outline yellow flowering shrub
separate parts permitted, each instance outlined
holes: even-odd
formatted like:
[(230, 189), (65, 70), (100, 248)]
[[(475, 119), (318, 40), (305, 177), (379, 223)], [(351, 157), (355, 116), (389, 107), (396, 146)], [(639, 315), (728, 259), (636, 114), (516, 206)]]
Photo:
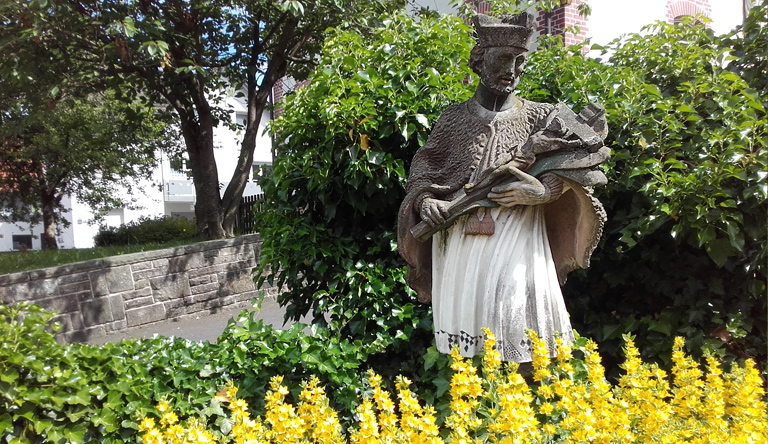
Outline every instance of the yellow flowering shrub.
[(433, 407), (422, 405), (410, 388), (412, 382), (401, 376), (396, 381), (396, 400), (382, 387), (382, 378), (371, 371), (368, 375), (372, 395), (364, 398), (356, 410), (358, 422), (345, 434), (317, 378), (313, 378), (303, 384), (296, 407), (285, 401), (288, 391), (280, 377), (273, 378), (266, 396), (266, 412), (263, 418), (251, 418), (246, 401), (237, 397), (237, 388), (230, 384), (217, 394), (218, 400), (229, 406), (231, 428), (226, 436), (215, 436), (195, 418), (183, 424), (164, 400), (157, 405), (158, 418), (144, 418), (141, 424), (141, 442), (146, 444), (227, 443), (341, 443), (370, 444), (411, 443), (497, 443), (501, 444), (530, 443), (763, 443), (768, 442), (768, 417), (762, 380), (753, 362), (749, 361), (724, 373), (716, 359), (708, 357), (705, 371), (683, 352), (684, 341), (677, 337), (673, 350), (671, 376), (654, 365), (643, 363), (632, 340), (626, 337), (624, 373), (615, 386), (606, 381), (600, 356), (594, 343), (589, 341), (581, 348), (583, 359), (574, 359), (570, 345), (557, 338), (556, 355), (550, 358), (545, 342), (529, 331), (533, 349), (531, 385), (517, 372), (518, 364), (502, 365), (493, 334), (486, 330), (485, 351), (479, 371), (455, 350), (451, 355), (453, 375), (450, 384), (450, 414), (440, 427)]

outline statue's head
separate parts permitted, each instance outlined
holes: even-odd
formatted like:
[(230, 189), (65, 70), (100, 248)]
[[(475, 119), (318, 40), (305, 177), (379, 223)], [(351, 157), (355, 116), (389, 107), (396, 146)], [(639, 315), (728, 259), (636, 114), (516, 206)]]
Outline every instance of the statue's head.
[(481, 14), (472, 17), (478, 37), (478, 42), (471, 52), (469, 63), (471, 69), (480, 76), (480, 81), (487, 87), (493, 91), (502, 94), (509, 94), (514, 91), (524, 70), (529, 46), (536, 21), (530, 13), (524, 12), (517, 15), (497, 18)]

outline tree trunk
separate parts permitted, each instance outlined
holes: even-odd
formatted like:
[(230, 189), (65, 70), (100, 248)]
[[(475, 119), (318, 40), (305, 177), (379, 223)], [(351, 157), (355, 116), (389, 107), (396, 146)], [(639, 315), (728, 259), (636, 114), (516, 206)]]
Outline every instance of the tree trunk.
[(234, 229), (237, 217), (240, 202), (249, 176), (251, 172), (256, 143), (256, 134), (260, 119), (260, 115), (252, 127), (250, 124), (244, 135), (244, 139), (241, 146), (241, 151), (236, 168), (226, 190), (222, 201), (223, 219), (223, 229), (228, 236), (234, 236)]
[[(248, 115), (246, 129), (241, 147), (237, 165), (229, 184), (222, 198), (223, 222), (224, 231), (230, 235), (234, 235), (234, 227), (240, 202), (249, 176), (251, 171), (256, 143), (256, 137), (263, 112), (266, 107), (274, 85), (278, 79), (286, 75), (289, 62), (288, 52), (299, 50), (305, 38), (295, 34), (299, 22), (294, 18), (286, 20), (285, 27), (259, 85), (256, 74), (249, 74), (247, 81)], [(252, 54), (252, 63), (259, 63), (260, 59), (257, 54)], [(291, 41), (298, 38), (290, 51)], [(257, 37), (253, 42), (259, 42)]]
[(204, 239), (221, 239), (227, 237), (222, 225), (224, 219), (219, 188), (219, 178), (214, 154), (213, 133), (213, 118), (210, 112), (204, 113), (199, 110), (199, 123), (188, 119), (182, 121), (182, 129), (189, 158), (196, 198), (195, 207), (196, 222), (201, 235)]
[(59, 250), (56, 238), (56, 230), (55, 197), (53, 194), (46, 191), (41, 191), (41, 197), (43, 220), (43, 231), (41, 234), (42, 249), (47, 250)]

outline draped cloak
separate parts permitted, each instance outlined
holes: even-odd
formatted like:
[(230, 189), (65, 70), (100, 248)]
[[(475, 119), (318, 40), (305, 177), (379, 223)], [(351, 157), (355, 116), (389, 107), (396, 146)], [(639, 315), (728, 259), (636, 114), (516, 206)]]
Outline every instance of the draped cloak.
[[(443, 200), (451, 200), (459, 194), (464, 186), (478, 175), (478, 167), (491, 168), (498, 165), (487, 165), (488, 159), (501, 159), (505, 154), (518, 161), (524, 171), (538, 160), (530, 154), (522, 152), (521, 148), (530, 135), (543, 130), (555, 109), (554, 105), (519, 100), (518, 105), (498, 113), (483, 109), (474, 99), (449, 106), (437, 122), (426, 144), (418, 150), (412, 161), (405, 197), (398, 214), (398, 248), (408, 265), (408, 285), (417, 292), (420, 302), (432, 301), (433, 257), (433, 239), (417, 240), (410, 231), (421, 221), (420, 210), (423, 200), (428, 197)], [(586, 268), (589, 264), (589, 259), (600, 237), (605, 216), (601, 204), (591, 196), (591, 186), (605, 180), (595, 166), (570, 168), (566, 163), (554, 161), (555, 165), (545, 171), (559, 176), (566, 184), (566, 191), (556, 200), (542, 206), (549, 245), (559, 284), (563, 284), (567, 273), (579, 267)], [(498, 153), (488, 153), (486, 149), (493, 149)]]

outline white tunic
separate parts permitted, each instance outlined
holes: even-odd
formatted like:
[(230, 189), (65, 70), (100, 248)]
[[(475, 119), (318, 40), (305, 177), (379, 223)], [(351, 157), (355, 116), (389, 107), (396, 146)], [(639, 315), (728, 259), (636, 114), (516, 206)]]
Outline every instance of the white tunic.
[(491, 235), (464, 235), (464, 226), (468, 216), (463, 216), (447, 229), (434, 235), (432, 242), (433, 277), (432, 284), (434, 324), (437, 348), (441, 353), (449, 353), (454, 345), (458, 346), (462, 356), (470, 357), (482, 351), (484, 340), (483, 328), (487, 327), (497, 338), (497, 349), (504, 361), (531, 362), (531, 345), (525, 331), (530, 328), (546, 341), (551, 355), (555, 354), (554, 339), (558, 333), (568, 342), (574, 339), (559, 283), (546, 232), (542, 206), (517, 206), (512, 208), (495, 208), (489, 211), (495, 222), (495, 233)]

